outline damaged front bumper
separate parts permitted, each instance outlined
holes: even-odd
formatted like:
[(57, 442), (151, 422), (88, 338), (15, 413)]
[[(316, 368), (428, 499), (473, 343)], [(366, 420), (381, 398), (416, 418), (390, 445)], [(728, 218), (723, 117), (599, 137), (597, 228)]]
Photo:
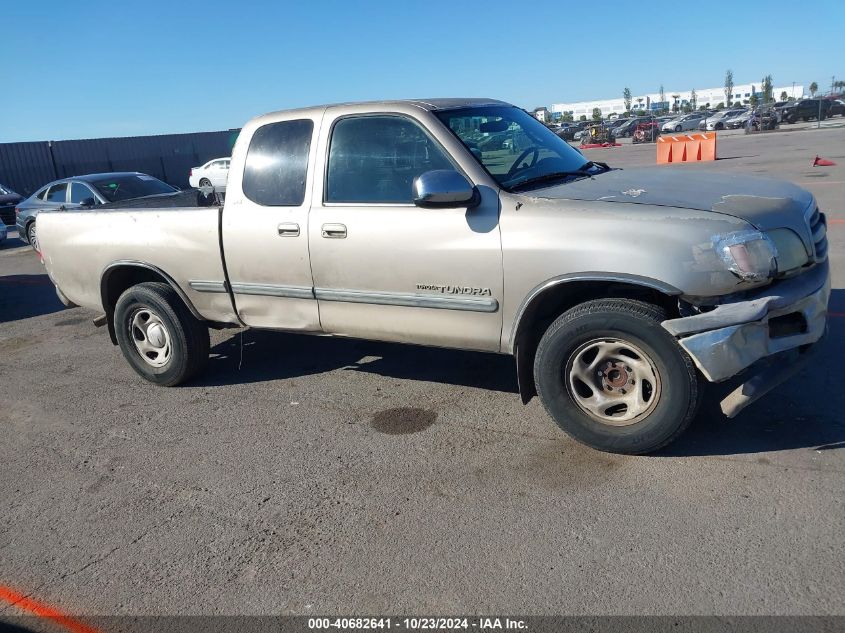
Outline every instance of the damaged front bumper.
[[(804, 349), (821, 339), (826, 330), (827, 307), (830, 294), (830, 271), (828, 262), (824, 261), (805, 273), (782, 281), (747, 296), (744, 300), (722, 304), (708, 312), (665, 321), (662, 326), (673, 335), (693, 360), (703, 375), (711, 382), (720, 382), (729, 379), (763, 359), (791, 350)], [(742, 408), (791, 375), (794, 371), (780, 375), (771, 374), (764, 386), (759, 379), (754, 382), (756, 396), (751, 399), (740, 399), (741, 407), (723, 403), (723, 409), (731, 418)]]

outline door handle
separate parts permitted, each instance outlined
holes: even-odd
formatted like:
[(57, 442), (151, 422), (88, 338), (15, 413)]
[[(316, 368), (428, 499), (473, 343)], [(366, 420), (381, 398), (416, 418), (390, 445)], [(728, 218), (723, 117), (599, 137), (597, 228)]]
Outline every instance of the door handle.
[(294, 237), (299, 236), (300, 232), (300, 226), (296, 223), (283, 223), (278, 225), (278, 235), (281, 236)]
[(323, 224), (321, 228), (321, 234), (323, 238), (335, 238), (333, 239), (344, 238), (347, 236), (347, 227), (343, 224)]

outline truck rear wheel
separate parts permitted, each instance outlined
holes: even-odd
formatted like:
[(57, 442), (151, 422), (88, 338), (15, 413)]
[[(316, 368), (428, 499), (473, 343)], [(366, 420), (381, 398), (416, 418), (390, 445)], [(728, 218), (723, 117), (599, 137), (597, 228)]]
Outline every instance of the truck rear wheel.
[(129, 288), (119, 298), (115, 309), (114, 320), (116, 335), (124, 356), (135, 371), (148, 381), (164, 386), (175, 386), (188, 380), (203, 368), (208, 359), (210, 343), (207, 327), (192, 315), (172, 287), (165, 283), (147, 282)]
[(612, 299), (590, 301), (576, 306), (562, 315), (547, 329), (538, 346), (534, 367), (537, 390), (544, 407), (561, 429), (578, 441), (601, 451), (630, 454), (642, 454), (654, 451), (672, 442), (688, 427), (696, 413), (700, 394), (698, 374), (691, 360), (659, 323), (667, 318), (664, 309), (641, 301)]

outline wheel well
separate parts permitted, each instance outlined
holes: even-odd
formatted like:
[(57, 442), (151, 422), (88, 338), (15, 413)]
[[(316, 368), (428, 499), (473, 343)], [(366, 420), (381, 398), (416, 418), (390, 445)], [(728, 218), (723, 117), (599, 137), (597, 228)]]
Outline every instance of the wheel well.
[(513, 353), (516, 360), (520, 394), (525, 404), (536, 394), (533, 367), (535, 354), (542, 335), (555, 319), (563, 313), (581, 303), (597, 299), (635, 299), (663, 307), (670, 316), (678, 316), (677, 300), (673, 296), (659, 290), (638, 284), (615, 281), (583, 280), (562, 283), (552, 286), (531, 300), (521, 315), (513, 340)]
[(203, 320), (176, 282), (165, 273), (152, 266), (138, 262), (115, 265), (108, 268), (104, 273), (101, 280), (101, 299), (111, 340), (116, 346), (117, 342), (114, 325), (114, 311), (119, 297), (130, 287), (146, 282), (159, 282), (171, 285), (191, 313), (199, 319)]

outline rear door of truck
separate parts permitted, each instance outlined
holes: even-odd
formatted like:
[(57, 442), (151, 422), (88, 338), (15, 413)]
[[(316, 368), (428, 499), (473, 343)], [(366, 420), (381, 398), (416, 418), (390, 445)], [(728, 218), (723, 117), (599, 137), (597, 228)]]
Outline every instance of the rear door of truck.
[(239, 317), (248, 326), (316, 332), (320, 327), (317, 303), (314, 297), (309, 257), (307, 229), (318, 132), (323, 111), (309, 116), (292, 114), (290, 119), (270, 122), (253, 121), (241, 132), (233, 154), (222, 222), (222, 245), (230, 283)]

